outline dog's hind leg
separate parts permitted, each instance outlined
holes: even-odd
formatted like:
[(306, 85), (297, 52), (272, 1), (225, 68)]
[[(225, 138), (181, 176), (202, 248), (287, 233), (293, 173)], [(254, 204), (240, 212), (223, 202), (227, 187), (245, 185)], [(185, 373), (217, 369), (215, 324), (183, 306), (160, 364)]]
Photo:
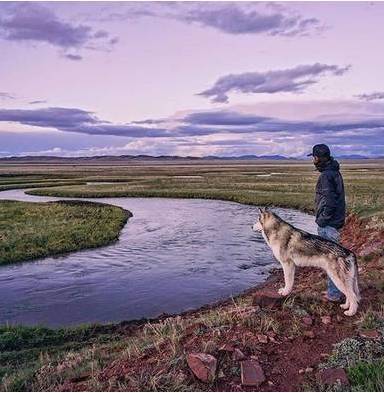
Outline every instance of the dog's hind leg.
[(283, 296), (287, 296), (292, 290), (294, 282), (295, 271), (295, 267), (294, 263), (290, 260), (285, 262), (281, 262), (283, 268), (285, 284), (284, 288), (280, 288), (278, 291), (279, 294)]
[(340, 305), (341, 308), (345, 310), (349, 309), (350, 305), (349, 304), (349, 300), (350, 299), (346, 298), (346, 302)]
[(338, 289), (343, 292), (346, 297), (346, 302), (339, 307), (347, 310), (343, 313), (348, 316), (352, 316), (356, 313), (358, 306), (358, 299), (354, 291), (353, 286), (353, 278), (347, 275), (345, 275), (344, 279), (340, 278), (339, 275), (332, 271), (328, 273)]
[(348, 310), (343, 313), (348, 316), (352, 316), (357, 312), (358, 306), (358, 298), (353, 288), (353, 281), (350, 281), (349, 284), (350, 284), (347, 288), (347, 294), (346, 294), (349, 304), (349, 308)]
[(361, 298), (358, 282), (358, 267), (356, 262), (354, 266), (353, 277), (353, 291), (355, 294), (358, 302), (360, 302)]

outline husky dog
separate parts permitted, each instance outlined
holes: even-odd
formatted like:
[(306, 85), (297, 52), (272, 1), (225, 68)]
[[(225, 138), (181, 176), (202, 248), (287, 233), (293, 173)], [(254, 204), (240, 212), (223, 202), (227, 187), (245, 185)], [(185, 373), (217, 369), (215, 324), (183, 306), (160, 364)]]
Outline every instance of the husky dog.
[(253, 225), (253, 230), (262, 232), (263, 237), (271, 249), (276, 259), (281, 263), (284, 274), (285, 286), (278, 291), (281, 295), (286, 296), (292, 291), (294, 280), (295, 266), (308, 266), (323, 268), (339, 290), (345, 294), (346, 302), (339, 306), (347, 311), (343, 313), (348, 316), (352, 316), (356, 313), (360, 299), (360, 295), (358, 285), (358, 271), (356, 257), (354, 253), (334, 242), (306, 232), (296, 228), (283, 220), (276, 214), (266, 209), (260, 209), (259, 221)]

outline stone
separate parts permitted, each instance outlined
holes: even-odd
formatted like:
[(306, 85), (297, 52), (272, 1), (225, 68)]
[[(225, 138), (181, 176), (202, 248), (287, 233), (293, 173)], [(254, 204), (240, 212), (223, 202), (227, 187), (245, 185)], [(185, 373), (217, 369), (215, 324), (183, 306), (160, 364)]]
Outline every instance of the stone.
[(242, 351), (240, 349), (236, 348), (233, 352), (232, 355), (232, 359), (238, 361), (245, 360), (246, 358), (246, 357)]
[(240, 362), (241, 368), (241, 384), (244, 386), (254, 386), (258, 387), (266, 380), (264, 372), (261, 366), (257, 361), (253, 360), (245, 360)]
[(331, 316), (322, 316), (321, 318), (321, 322), (326, 325), (331, 324), (332, 321)]
[(187, 355), (187, 361), (188, 365), (193, 373), (197, 378), (203, 382), (207, 383), (209, 382), (213, 382), (215, 378), (217, 365), (217, 359), (213, 356), (209, 354), (203, 353), (192, 353)]
[(225, 343), (227, 344), (222, 345), (219, 349), (219, 351), (228, 352), (232, 352), (236, 349), (235, 348), (232, 344)]
[(255, 293), (253, 297), (253, 301), (252, 305), (254, 306), (258, 306), (261, 308), (273, 308), (279, 306), (283, 303), (284, 299), (285, 298), (276, 292), (269, 290), (260, 290)]
[(304, 374), (305, 370), (303, 369), (299, 369), (298, 373), (300, 374)]
[(331, 386), (336, 384), (338, 383), (342, 385), (349, 385), (349, 381), (346, 373), (344, 369), (342, 368), (330, 368), (322, 371), (319, 375), (320, 380), (322, 384)]
[(311, 339), (315, 338), (315, 333), (312, 331), (304, 331), (303, 335), (306, 337), (311, 338)]
[(376, 339), (380, 338), (380, 334), (377, 330), (373, 329), (371, 329), (369, 330), (360, 331), (359, 334), (363, 338)]
[(262, 334), (257, 334), (257, 338), (260, 343), (268, 343), (268, 337), (266, 335)]
[(311, 373), (314, 369), (311, 367), (307, 367), (305, 370), (306, 373)]
[(337, 315), (336, 318), (338, 322), (341, 322), (343, 319), (343, 317), (339, 315)]
[(311, 326), (313, 323), (313, 319), (309, 316), (307, 316), (303, 318), (303, 323), (308, 326)]

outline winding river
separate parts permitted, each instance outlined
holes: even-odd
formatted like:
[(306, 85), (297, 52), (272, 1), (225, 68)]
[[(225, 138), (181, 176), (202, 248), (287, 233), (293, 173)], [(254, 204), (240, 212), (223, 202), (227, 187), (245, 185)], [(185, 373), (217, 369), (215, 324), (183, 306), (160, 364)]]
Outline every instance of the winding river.
[[(122, 231), (118, 242), (102, 248), (74, 252), (66, 255), (0, 267), (0, 324), (7, 323), (32, 325), (41, 324), (54, 327), (96, 322), (101, 323), (155, 317), (162, 313), (175, 313), (198, 307), (239, 293), (265, 280), (271, 267), (278, 266), (260, 234), (252, 232), (251, 227), (257, 216), (257, 207), (216, 200), (159, 198), (132, 198), (122, 197), (86, 199), (120, 206), (131, 211), (133, 215)], [(298, 211), (286, 209), (274, 209), (282, 217), (297, 226), (310, 232), (314, 232), (315, 226), (313, 217)], [(38, 197), (25, 194), (23, 190), (0, 191), (0, 199), (8, 199), (37, 202), (50, 201), (69, 198)]]

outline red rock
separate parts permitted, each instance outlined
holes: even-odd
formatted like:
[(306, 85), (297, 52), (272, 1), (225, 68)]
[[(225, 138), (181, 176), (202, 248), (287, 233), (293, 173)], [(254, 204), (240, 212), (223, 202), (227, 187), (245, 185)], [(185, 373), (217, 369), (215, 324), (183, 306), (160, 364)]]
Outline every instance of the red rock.
[(361, 331), (360, 330), (359, 335), (364, 338), (376, 339), (380, 338), (380, 334), (377, 330), (371, 329), (372, 330), (367, 330)]
[(242, 351), (236, 348), (233, 352), (232, 357), (232, 359), (238, 361), (245, 360), (246, 358), (246, 357)]
[(214, 381), (216, 372), (217, 362), (216, 358), (211, 355), (204, 353), (192, 353), (187, 355), (187, 361), (188, 365), (195, 376), (203, 382), (210, 382)]
[(283, 297), (276, 292), (269, 290), (259, 290), (254, 294), (252, 306), (258, 306), (261, 308), (267, 308), (265, 307), (271, 308), (279, 306), (283, 303), (284, 299), (284, 297)]
[(339, 383), (342, 385), (349, 385), (349, 383), (347, 375), (344, 369), (342, 368), (330, 368), (322, 371), (319, 375), (320, 380), (322, 384), (327, 385), (333, 385), (337, 383)]
[(343, 319), (343, 317), (339, 315), (337, 315), (336, 318), (338, 322), (341, 322)]
[(246, 360), (241, 362), (241, 381), (242, 385), (247, 386), (260, 386), (266, 379), (263, 370), (261, 366), (257, 361), (253, 360)]
[(311, 326), (313, 323), (313, 319), (309, 316), (307, 316), (303, 318), (303, 323), (308, 326)]
[(311, 338), (311, 339), (315, 338), (315, 333), (312, 331), (304, 331), (303, 335), (306, 337)]
[(325, 316), (321, 317), (321, 322), (326, 325), (330, 324), (332, 321), (331, 317), (329, 316)]
[(219, 351), (229, 352), (233, 352), (235, 349), (235, 347), (231, 344), (225, 343), (227, 344), (222, 345), (219, 349)]
[(257, 334), (257, 338), (260, 343), (268, 343), (268, 337), (266, 335), (262, 334)]

